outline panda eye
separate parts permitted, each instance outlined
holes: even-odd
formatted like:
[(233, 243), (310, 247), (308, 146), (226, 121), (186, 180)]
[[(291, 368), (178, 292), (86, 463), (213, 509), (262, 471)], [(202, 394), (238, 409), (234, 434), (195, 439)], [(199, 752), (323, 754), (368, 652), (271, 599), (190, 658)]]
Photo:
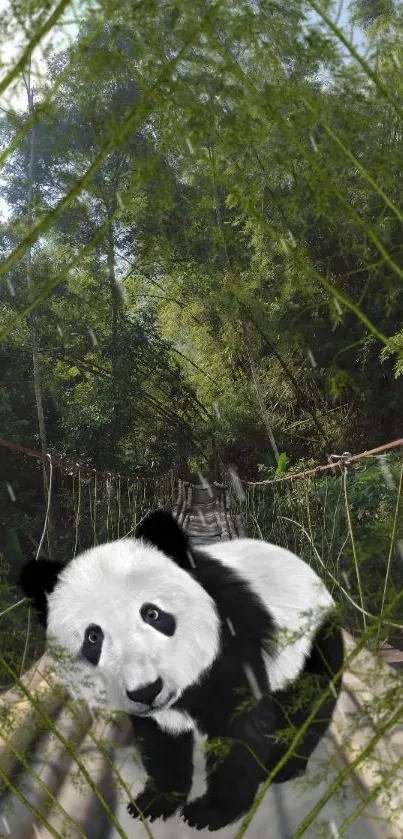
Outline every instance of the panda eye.
[(160, 633), (167, 636), (171, 636), (174, 634), (176, 626), (176, 621), (173, 615), (159, 608), (151, 603), (144, 603), (140, 610), (140, 614), (144, 622), (152, 627)]
[(103, 633), (101, 628), (97, 626), (87, 627), (85, 639), (89, 644), (94, 645), (99, 644), (103, 639)]
[(86, 627), (84, 638), (81, 650), (81, 655), (91, 664), (95, 666), (98, 665), (101, 655), (104, 637), (104, 634), (100, 626), (93, 624)]

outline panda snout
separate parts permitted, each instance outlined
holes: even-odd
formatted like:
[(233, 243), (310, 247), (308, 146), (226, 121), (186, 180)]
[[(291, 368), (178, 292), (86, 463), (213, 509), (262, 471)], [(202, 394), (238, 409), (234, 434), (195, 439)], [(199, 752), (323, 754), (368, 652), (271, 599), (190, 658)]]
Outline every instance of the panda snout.
[(162, 680), (159, 676), (155, 681), (141, 688), (132, 691), (126, 690), (126, 694), (131, 701), (138, 703), (142, 703), (150, 706), (162, 690), (163, 684)]

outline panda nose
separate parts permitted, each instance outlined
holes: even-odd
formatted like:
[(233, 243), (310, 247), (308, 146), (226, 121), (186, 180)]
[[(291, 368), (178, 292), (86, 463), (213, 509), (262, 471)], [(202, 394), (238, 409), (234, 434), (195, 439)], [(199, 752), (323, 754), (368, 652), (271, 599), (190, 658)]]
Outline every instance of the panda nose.
[(138, 702), (150, 705), (160, 692), (161, 692), (163, 685), (162, 679), (159, 677), (153, 682), (139, 689), (132, 691), (126, 690), (127, 695), (130, 700), (134, 702)]

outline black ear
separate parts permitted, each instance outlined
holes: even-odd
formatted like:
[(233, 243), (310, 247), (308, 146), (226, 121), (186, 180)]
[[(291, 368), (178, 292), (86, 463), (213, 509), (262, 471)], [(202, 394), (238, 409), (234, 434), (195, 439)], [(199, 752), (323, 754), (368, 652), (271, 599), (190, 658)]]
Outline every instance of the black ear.
[(18, 583), (26, 597), (31, 601), (37, 613), (40, 623), (46, 627), (47, 619), (47, 601), (46, 594), (50, 594), (56, 585), (59, 574), (65, 565), (59, 562), (40, 559), (41, 560), (30, 560), (21, 570)]
[(185, 570), (191, 570), (194, 566), (186, 535), (172, 515), (168, 512), (158, 508), (157, 510), (150, 513), (140, 522), (135, 531), (135, 538), (142, 538), (160, 550), (172, 559), (181, 567)]

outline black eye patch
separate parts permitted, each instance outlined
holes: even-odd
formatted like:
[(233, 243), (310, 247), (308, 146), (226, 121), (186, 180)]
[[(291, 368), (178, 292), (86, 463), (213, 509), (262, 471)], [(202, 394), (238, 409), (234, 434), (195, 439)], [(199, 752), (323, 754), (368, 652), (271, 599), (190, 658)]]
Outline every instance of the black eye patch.
[(90, 663), (95, 666), (98, 665), (101, 653), (104, 636), (101, 627), (91, 623), (86, 629), (84, 635), (84, 639), (81, 650), (81, 655)]
[(144, 622), (151, 626), (161, 633), (169, 637), (174, 634), (176, 627), (176, 622), (173, 615), (160, 609), (159, 607), (151, 603), (144, 603), (140, 610), (140, 614)]

